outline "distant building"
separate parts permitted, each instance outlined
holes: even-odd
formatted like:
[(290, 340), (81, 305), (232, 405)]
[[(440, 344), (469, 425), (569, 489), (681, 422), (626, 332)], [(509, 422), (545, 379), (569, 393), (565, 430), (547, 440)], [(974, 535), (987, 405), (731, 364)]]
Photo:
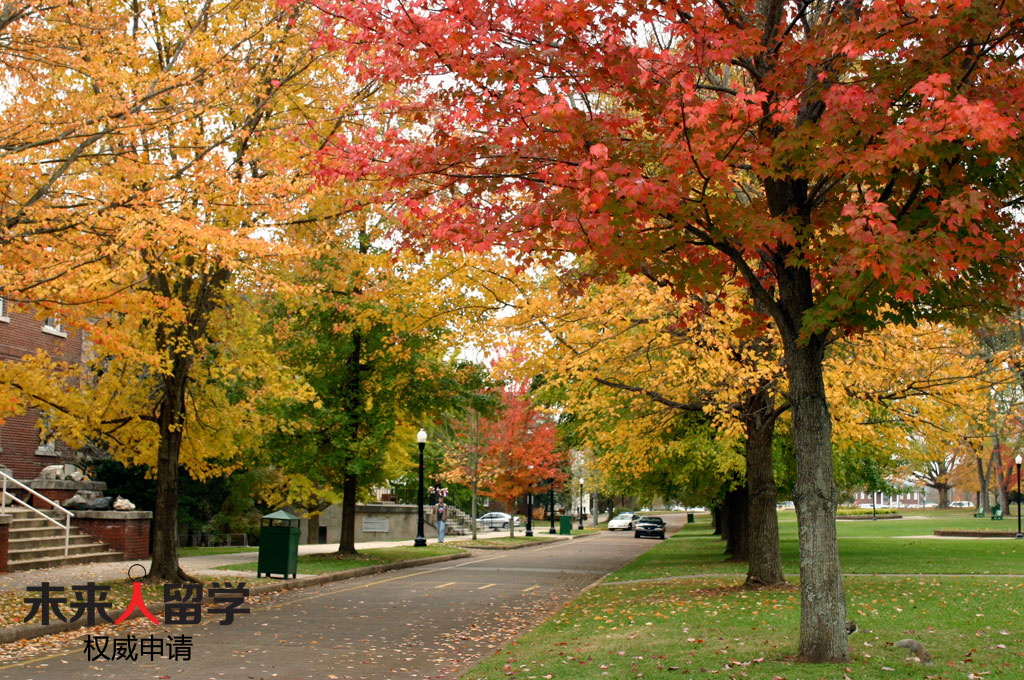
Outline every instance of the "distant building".
[[(81, 331), (64, 328), (58, 315), (41, 320), (27, 309), (13, 309), (7, 300), (0, 296), (0, 361), (17, 361), (42, 349), (58, 360), (77, 363), (82, 361), (83, 341)], [(35, 479), (43, 467), (72, 460), (75, 452), (58, 440), (43, 436), (38, 425), (40, 412), (30, 408), (26, 414), (6, 417), (0, 425), (0, 469), (7, 468), (12, 476), (23, 481)]]
[(875, 507), (920, 507), (931, 500), (926, 497), (926, 493), (919, 488), (907, 488), (903, 494), (888, 494), (881, 492), (873, 492), (859, 491), (853, 494), (852, 504), (862, 507), (871, 507), (873, 503)]

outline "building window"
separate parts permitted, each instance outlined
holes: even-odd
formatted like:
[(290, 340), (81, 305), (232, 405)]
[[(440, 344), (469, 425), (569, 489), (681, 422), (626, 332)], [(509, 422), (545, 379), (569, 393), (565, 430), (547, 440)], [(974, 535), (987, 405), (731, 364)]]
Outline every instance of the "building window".
[(54, 313), (53, 315), (46, 318), (43, 325), (42, 330), (45, 333), (51, 334), (66, 338), (67, 334), (63, 329), (59, 313)]
[(9, 304), (4, 296), (0, 295), (0, 322), (10, 323), (9, 310)]
[(40, 456), (55, 457), (59, 455), (56, 446), (55, 440), (52, 437), (45, 440), (42, 440), (36, 450), (35, 455)]

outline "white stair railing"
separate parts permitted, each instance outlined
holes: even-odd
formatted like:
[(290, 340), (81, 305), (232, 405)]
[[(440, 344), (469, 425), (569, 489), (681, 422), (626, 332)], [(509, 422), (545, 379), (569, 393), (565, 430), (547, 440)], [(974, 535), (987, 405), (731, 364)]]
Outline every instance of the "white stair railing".
[[(0, 510), (0, 514), (6, 513), (8, 499), (30, 510), (46, 520), (56, 525), (64, 530), (65, 537), (64, 552), (66, 558), (69, 554), (71, 520), (74, 516), (73, 513), (14, 478), (0, 471)], [(9, 483), (26, 491), (33, 496), (44, 501), (65, 515), (63, 523), (16, 497), (8, 494), (8, 487)]]
[(469, 514), (457, 506), (449, 505), (449, 518), (454, 526), (458, 527), (458, 529), (466, 534), (471, 534), (473, 521)]

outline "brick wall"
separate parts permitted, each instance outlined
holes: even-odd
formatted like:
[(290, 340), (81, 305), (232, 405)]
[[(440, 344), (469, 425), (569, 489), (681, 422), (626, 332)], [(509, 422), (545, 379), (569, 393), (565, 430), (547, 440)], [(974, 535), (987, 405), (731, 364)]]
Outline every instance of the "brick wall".
[[(47, 479), (29, 482), (28, 486), (43, 496), (60, 504), (80, 492), (87, 496), (91, 492), (98, 492), (101, 496), (107, 487), (104, 482)], [(50, 505), (34, 495), (30, 495), (32, 506), (39, 508), (46, 508)]]
[[(3, 313), (7, 316), (0, 316), (0, 361), (16, 361), (29, 354), (35, 354), (40, 348), (62, 361), (80, 362), (82, 354), (82, 333), (68, 328), (66, 338), (42, 331), (43, 320), (36, 318), (34, 314), (24, 310), (10, 309), (9, 304), (5, 304)], [(23, 481), (34, 479), (42, 468), (48, 465), (65, 462), (73, 457), (73, 452), (61, 442), (57, 442), (54, 455), (41, 455), (37, 452), (40, 446), (39, 432), (36, 426), (39, 414), (35, 409), (31, 409), (25, 414), (6, 418), (0, 426), (0, 464), (10, 468), (14, 477)]]
[(0, 515), (0, 573), (4, 573), (7, 571), (9, 542), (9, 528), (11, 519), (11, 515)]
[[(42, 495), (59, 504), (63, 504), (64, 501), (72, 497), (77, 492), (73, 490), (57, 489), (39, 489), (38, 492)], [(44, 509), (51, 507), (51, 505), (35, 496), (30, 496), (33, 507)]]
[(124, 554), (125, 559), (142, 559), (149, 556), (149, 538), (152, 513), (144, 511), (76, 511), (72, 523), (112, 548)]

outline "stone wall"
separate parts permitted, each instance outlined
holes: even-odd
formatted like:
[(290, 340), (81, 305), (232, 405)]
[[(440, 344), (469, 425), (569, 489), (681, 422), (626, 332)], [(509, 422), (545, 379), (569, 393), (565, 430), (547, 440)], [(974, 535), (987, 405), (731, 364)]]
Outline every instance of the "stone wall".
[(89, 511), (77, 510), (71, 523), (106, 544), (112, 549), (124, 554), (125, 559), (142, 559), (150, 556), (149, 546), (152, 512), (144, 511)]
[[(97, 481), (83, 481), (48, 479), (37, 479), (27, 483), (29, 487), (51, 500), (60, 504), (81, 491), (95, 492), (100, 496), (106, 490), (106, 483)], [(50, 506), (36, 496), (31, 496), (31, 502), (34, 507), (45, 509)]]
[[(355, 542), (411, 540), (417, 536), (417, 505), (358, 504), (356, 508), (355, 529)], [(326, 543), (338, 543), (340, 539), (342, 514), (340, 505), (332, 505), (320, 514), (320, 527), (326, 528)], [(424, 511), (425, 522), (424, 526), (425, 538), (436, 538), (436, 530), (429, 520), (432, 506), (425, 506)], [(310, 543), (307, 539), (308, 519), (302, 518), (300, 528), (300, 543)], [(293, 514), (302, 517), (302, 511), (294, 509), (288, 509)], [(373, 531), (384, 527), (387, 531)]]

